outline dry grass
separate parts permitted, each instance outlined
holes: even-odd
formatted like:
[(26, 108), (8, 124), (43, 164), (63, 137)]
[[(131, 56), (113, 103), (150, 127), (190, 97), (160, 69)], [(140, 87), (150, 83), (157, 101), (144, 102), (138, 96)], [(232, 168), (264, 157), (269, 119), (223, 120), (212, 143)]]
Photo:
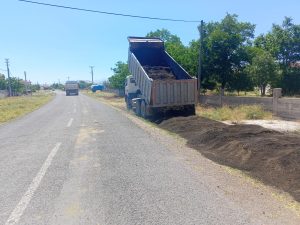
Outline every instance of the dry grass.
[(22, 96), (0, 99), (0, 123), (3, 123), (9, 121), (18, 117), (24, 115), (37, 109), (48, 102), (53, 98), (54, 94), (50, 92), (40, 92), (30, 96)]
[(219, 121), (224, 121), (229, 120), (238, 123), (239, 121), (246, 120), (270, 119), (272, 118), (272, 113), (265, 110), (259, 105), (242, 105), (240, 106), (234, 107), (224, 106), (220, 108), (198, 106), (196, 110), (197, 114), (200, 116)]

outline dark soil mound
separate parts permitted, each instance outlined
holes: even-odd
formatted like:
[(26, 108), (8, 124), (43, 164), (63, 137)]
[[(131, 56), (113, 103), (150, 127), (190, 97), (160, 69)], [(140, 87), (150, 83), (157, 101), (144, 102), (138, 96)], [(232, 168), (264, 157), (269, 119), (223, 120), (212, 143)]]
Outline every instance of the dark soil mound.
[(175, 80), (176, 78), (172, 71), (170, 67), (156, 66), (143, 66), (144, 69), (148, 75), (148, 76), (154, 80)]
[(275, 186), (291, 194), (298, 201), (300, 201), (300, 136), (295, 134), (286, 134), (267, 129), (256, 125), (229, 125), (196, 116), (186, 117), (173, 118), (162, 122), (159, 126), (165, 129), (178, 134), (187, 140), (188, 145), (196, 149), (209, 158), (223, 164), (246, 171), (251, 175), (270, 185)]

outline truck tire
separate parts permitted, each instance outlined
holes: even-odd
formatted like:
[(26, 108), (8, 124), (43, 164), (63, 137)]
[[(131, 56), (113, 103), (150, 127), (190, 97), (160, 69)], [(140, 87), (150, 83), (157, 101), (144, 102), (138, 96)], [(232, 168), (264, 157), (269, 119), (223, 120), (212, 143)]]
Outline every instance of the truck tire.
[(185, 110), (184, 114), (186, 114), (183, 116), (191, 116), (196, 115), (195, 109), (195, 105), (187, 105), (189, 106), (185, 106)]
[(138, 116), (141, 116), (141, 101), (137, 101), (136, 104), (135, 114)]
[(141, 105), (140, 110), (141, 117), (147, 119), (148, 117), (147, 106), (145, 101), (143, 101), (145, 100), (141, 101)]
[(128, 96), (125, 96), (125, 98), (126, 106), (128, 110), (132, 109), (131, 99), (128, 98)]

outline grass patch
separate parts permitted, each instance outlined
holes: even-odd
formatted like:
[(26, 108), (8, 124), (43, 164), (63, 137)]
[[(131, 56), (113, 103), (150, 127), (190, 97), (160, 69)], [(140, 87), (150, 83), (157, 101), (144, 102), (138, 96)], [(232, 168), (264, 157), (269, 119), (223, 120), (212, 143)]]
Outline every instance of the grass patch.
[(250, 120), (267, 119), (271, 119), (272, 117), (272, 113), (265, 110), (264, 110), (262, 106), (258, 105), (243, 105), (235, 107), (224, 106), (220, 108), (207, 107), (199, 106), (197, 108), (197, 114), (200, 116), (219, 121), (224, 121), (228, 120), (232, 121), (237, 122), (244, 120)]
[(53, 98), (54, 94), (51, 92), (37, 92), (39, 93), (35, 93), (31, 96), (23, 96), (4, 98), (5, 99), (0, 99), (0, 124), (9, 121), (18, 117), (24, 115), (37, 109), (48, 102)]

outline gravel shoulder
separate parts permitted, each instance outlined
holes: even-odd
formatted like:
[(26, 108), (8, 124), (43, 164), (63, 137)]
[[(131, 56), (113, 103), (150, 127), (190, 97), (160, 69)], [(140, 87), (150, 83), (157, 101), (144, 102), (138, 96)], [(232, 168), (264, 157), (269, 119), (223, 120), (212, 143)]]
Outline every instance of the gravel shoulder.
[[(269, 129), (275, 130), (281, 132), (300, 132), (300, 122), (296, 121), (277, 120), (244, 120), (239, 122), (241, 123), (239, 124), (247, 124), (258, 125), (263, 127)], [(230, 121), (226, 121), (223, 123), (231, 125), (234, 124)]]

